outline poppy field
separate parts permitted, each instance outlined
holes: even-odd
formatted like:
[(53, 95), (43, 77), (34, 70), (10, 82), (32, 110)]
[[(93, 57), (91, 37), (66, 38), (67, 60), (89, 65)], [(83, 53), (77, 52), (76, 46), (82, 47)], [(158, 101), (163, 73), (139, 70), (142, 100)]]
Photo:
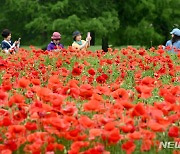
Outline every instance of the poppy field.
[(32, 46), (30, 50), (20, 49), (18, 53), (14, 55), (1, 55), (0, 61), (0, 154), (80, 154), (147, 154), (153, 154), (157, 153), (164, 154), (180, 154), (179, 148), (164, 148), (159, 146), (161, 141), (168, 141), (180, 143), (180, 54), (169, 54), (159, 46), (158, 48), (150, 48), (148, 51), (142, 48), (137, 49), (130, 46), (126, 48), (118, 49), (110, 49), (106, 54), (100, 50), (94, 52), (90, 51), (76, 51), (71, 48), (63, 49), (62, 52), (49, 52), (38, 49)]

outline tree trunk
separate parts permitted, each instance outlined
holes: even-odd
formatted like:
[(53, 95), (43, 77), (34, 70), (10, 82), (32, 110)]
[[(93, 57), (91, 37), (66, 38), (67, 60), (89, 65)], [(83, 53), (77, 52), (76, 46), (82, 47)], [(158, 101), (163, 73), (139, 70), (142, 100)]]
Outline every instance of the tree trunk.
[(102, 50), (105, 52), (109, 51), (108, 50), (108, 37), (107, 36), (103, 36), (102, 39)]
[(90, 45), (93, 46), (95, 45), (95, 32), (93, 31), (89, 32), (91, 33), (91, 38)]

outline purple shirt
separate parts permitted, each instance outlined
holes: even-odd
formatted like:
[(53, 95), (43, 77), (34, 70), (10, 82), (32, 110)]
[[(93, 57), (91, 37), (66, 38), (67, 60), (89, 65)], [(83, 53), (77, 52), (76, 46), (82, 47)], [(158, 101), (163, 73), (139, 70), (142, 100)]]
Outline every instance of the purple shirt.
[[(51, 41), (48, 45), (47, 48), (48, 52), (49, 51), (57, 49), (57, 48), (54, 42)], [(63, 45), (59, 43), (58, 46), (60, 49), (65, 47)]]

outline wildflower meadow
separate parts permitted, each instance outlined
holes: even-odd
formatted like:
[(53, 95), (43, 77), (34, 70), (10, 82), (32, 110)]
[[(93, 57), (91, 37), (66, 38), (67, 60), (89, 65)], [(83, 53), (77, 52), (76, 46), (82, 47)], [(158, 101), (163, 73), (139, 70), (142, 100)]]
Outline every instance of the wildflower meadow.
[(154, 154), (158, 153), (163, 154), (180, 154), (179, 147), (173, 148), (165, 148), (159, 144), (164, 141), (180, 143), (180, 54), (169, 54), (159, 46), (157, 49), (153, 47), (147, 50), (143, 48), (136, 49), (130, 46), (120, 49), (113, 49), (109, 48), (107, 53), (100, 50), (94, 51), (78, 51), (74, 50), (70, 47), (59, 52), (47, 52), (32, 46), (28, 50), (20, 48), (18, 53), (14, 55), (5, 55), (1, 54), (0, 63), (0, 154), (105, 154)]

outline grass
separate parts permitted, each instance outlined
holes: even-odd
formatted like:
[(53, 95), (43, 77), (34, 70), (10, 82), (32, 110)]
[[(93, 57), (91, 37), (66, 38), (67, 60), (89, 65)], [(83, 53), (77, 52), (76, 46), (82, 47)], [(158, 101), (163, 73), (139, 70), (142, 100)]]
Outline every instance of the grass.
[[(92, 46), (88, 48), (89, 50), (94, 51), (102, 49), (101, 48), (101, 46), (99, 45), (95, 45), (97, 46)], [(22, 46), (20, 47), (28, 50), (31, 48), (28, 46)], [(34, 46), (38, 49), (44, 48), (44, 46)], [(65, 46), (66, 49), (68, 46)], [(120, 48), (119, 46), (118, 48)]]
[[(124, 46), (126, 45), (120, 46), (114, 46), (110, 45), (108, 46), (114, 48), (119, 49), (124, 48), (128, 46), (132, 46), (136, 48), (139, 48), (141, 46), (137, 45), (130, 45)], [(101, 50), (102, 48), (102, 46), (100, 45), (96, 45), (94, 46), (90, 46), (88, 49), (92, 51)], [(22, 46), (20, 47), (28, 50), (31, 48), (28, 46)], [(34, 46), (38, 49), (45, 48), (45, 46)], [(66, 49), (68, 46), (65, 46)]]

